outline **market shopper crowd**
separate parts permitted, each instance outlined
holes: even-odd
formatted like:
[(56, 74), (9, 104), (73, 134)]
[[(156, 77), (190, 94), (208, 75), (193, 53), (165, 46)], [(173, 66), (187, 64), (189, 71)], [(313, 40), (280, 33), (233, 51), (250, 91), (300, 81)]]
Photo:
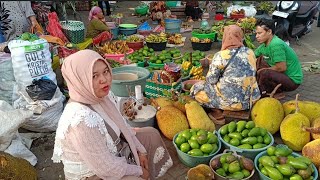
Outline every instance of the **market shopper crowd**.
[[(68, 86), (70, 98), (61, 116), (56, 133), (54, 152), (52, 159), (56, 162), (62, 162), (64, 166), (64, 171), (66, 179), (153, 179), (163, 176), (173, 164), (171, 157), (157, 129), (151, 128), (132, 128), (128, 126), (116, 106), (116, 101), (111, 92), (112, 70), (107, 61), (96, 52), (89, 50), (83, 50), (67, 57), (62, 66), (62, 72)], [(299, 60), (294, 50), (281, 39), (275, 35), (274, 21), (262, 19), (256, 23), (256, 39), (261, 45), (254, 51), (243, 44), (244, 35), (242, 29), (236, 25), (227, 26), (224, 30), (221, 50), (214, 55), (205, 81), (195, 84), (191, 90), (191, 95), (204, 106), (210, 108), (235, 111), (250, 110), (255, 102), (261, 98), (267, 96), (278, 84), (282, 85), (278, 91), (278, 99), (283, 96), (282, 92), (296, 90), (303, 81), (303, 74)], [(3, 32), (7, 42), (27, 31), (31, 27), (35, 27), (37, 23), (29, 2), (21, 2), (17, 1), (12, 4), (8, 2), (2, 2), (2, 7), (6, 7), (10, 19), (7, 24), (7, 28)], [(93, 6), (88, 17), (87, 37), (110, 39), (110, 30), (106, 23), (101, 7)], [(189, 14), (193, 19), (198, 19), (201, 12), (197, 11), (197, 4), (189, 4), (188, 11), (194, 11)], [(167, 11), (160, 5), (159, 9), (153, 8), (153, 20), (160, 20), (164, 18), (159, 12), (163, 13)]]

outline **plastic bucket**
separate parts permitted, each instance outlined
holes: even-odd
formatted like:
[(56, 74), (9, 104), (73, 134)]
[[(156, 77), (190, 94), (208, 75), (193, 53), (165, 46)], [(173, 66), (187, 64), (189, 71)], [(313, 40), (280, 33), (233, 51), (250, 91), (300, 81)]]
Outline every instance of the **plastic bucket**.
[(142, 48), (143, 46), (143, 41), (139, 42), (127, 42), (125, 43), (129, 46), (128, 47), (134, 50), (138, 50)]
[(146, 15), (148, 11), (149, 7), (148, 9), (148, 6), (139, 6), (135, 8), (135, 13), (141, 15)]
[(137, 32), (137, 28), (119, 28), (119, 33), (123, 35), (129, 36), (130, 35), (136, 34)]
[(218, 135), (221, 142), (224, 148), (229, 149), (236, 152), (240, 155), (247, 157), (253, 160), (254, 160), (257, 155), (258, 154), (263, 151), (267, 150), (267, 148), (274, 144), (274, 139), (271, 133), (269, 131), (268, 133), (271, 138), (271, 143), (265, 147), (264, 148), (256, 149), (242, 149), (231, 145), (225, 141), (223, 139), (220, 134), (221, 128), (220, 128), (218, 132)]
[(168, 29), (178, 29), (178, 27), (180, 32), (181, 24), (181, 20), (179, 19), (165, 19), (165, 27), (166, 31)]
[[(259, 174), (259, 179), (262, 180), (272, 180), (272, 179), (266, 176), (259, 170), (258, 163), (259, 158), (265, 155), (267, 155), (267, 151), (263, 151), (258, 154), (254, 160), (254, 161), (255, 168)], [(318, 178), (318, 172), (316, 167), (313, 163), (312, 166), (313, 170), (314, 168), (314, 173), (312, 175), (314, 180), (317, 180)], [(302, 156), (297, 153), (293, 152), (292, 152), (292, 154), (291, 155), (295, 157), (299, 157)]]
[(119, 32), (119, 28), (117, 27), (113, 27), (115, 28), (111, 28), (111, 32), (113, 36), (113, 40), (117, 39), (118, 37)]
[(191, 42), (193, 50), (205, 51), (209, 51), (211, 49), (213, 42), (207, 43), (201, 43)]
[[(222, 176), (221, 176), (218, 174), (216, 172), (211, 166), (212, 165), (210, 165), (213, 160), (218, 158), (222, 156), (222, 155), (227, 153), (228, 152), (233, 152), (231, 151), (226, 149), (222, 154), (219, 154), (213, 157), (210, 161), (209, 165), (211, 169), (214, 174), (214, 176), (215, 180), (228, 180), (230, 179)], [(243, 180), (249, 180), (254, 175), (255, 171), (255, 169), (253, 169), (250, 176), (246, 178), (242, 179)], [(241, 157), (235, 152), (234, 151), (233, 155), (237, 156), (238, 159)]]
[[(201, 156), (195, 157), (197, 156), (191, 156), (186, 153), (182, 152), (177, 146), (174, 142), (179, 133), (178, 133), (174, 136), (173, 140), (174, 148), (175, 146), (178, 156), (179, 160), (184, 164), (189, 167), (194, 167), (200, 164), (209, 164), (210, 160), (219, 152), (221, 148), (221, 143), (219, 139), (218, 141), (218, 148), (216, 152), (207, 156)], [(217, 135), (216, 131), (215, 134)]]
[(200, 39), (206, 39), (207, 38), (213, 40), (215, 39), (216, 33), (214, 32), (207, 34), (199, 34), (194, 32), (190, 33), (192, 34), (192, 37), (196, 37)]
[(149, 49), (150, 48), (151, 48), (155, 51), (161, 51), (165, 49), (166, 49), (167, 42), (155, 43), (146, 42), (147, 45)]
[(121, 97), (127, 97), (129, 96), (127, 88), (129, 88), (133, 93), (135, 90), (135, 86), (137, 85), (141, 85), (141, 87), (142, 93), (143, 93), (145, 89), (146, 79), (149, 77), (150, 73), (147, 69), (141, 67), (129, 66), (124, 66), (126, 67), (121, 67), (113, 68), (112, 70), (113, 74), (124, 73), (132, 73), (138, 75), (138, 79), (136, 80), (112, 80), (112, 83), (111, 90), (114, 94), (115, 95)]
[(175, 28), (177, 29), (165, 29), (165, 32), (168, 33), (173, 33), (171, 34), (176, 33), (180, 33), (181, 28), (180, 30), (180, 28)]
[[(115, 60), (118, 61), (123, 61), (124, 60), (124, 56), (126, 55), (123, 54), (106, 54), (105, 53), (104, 58), (109, 59)], [(134, 52), (134, 51), (135, 50), (131, 49), (125, 54), (130, 54)]]
[(177, 5), (177, 1), (165, 1), (166, 6), (170, 8), (171, 7), (176, 7)]

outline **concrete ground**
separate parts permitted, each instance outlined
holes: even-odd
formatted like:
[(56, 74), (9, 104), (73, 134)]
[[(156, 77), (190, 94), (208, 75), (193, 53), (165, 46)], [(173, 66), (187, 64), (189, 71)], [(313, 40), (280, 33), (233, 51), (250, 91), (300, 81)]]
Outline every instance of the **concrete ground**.
[[(54, 141), (54, 134), (50, 134), (42, 138), (36, 140), (33, 144), (31, 150), (38, 158), (38, 163), (36, 167), (39, 175), (39, 179), (48, 180), (64, 179), (63, 170), (63, 164), (54, 164), (51, 159)], [(294, 41), (290, 43), (298, 55), (302, 64), (308, 64), (320, 59), (320, 29), (314, 23), (313, 27), (313, 31), (300, 39), (301, 45), (297, 45)], [(304, 76), (305, 76), (303, 84), (296, 90), (292, 92), (286, 93), (286, 98), (282, 100), (282, 102), (293, 99), (298, 92), (301, 100), (308, 100), (320, 102), (320, 75), (318, 74), (305, 72)], [(179, 179), (184, 180), (189, 169), (179, 161), (176, 151), (171, 141), (164, 138), (165, 143), (174, 162), (173, 166), (161, 179), (166, 180)], [(130, 23), (139, 24), (139, 20), (146, 17), (140, 17), (132, 16), (133, 11), (128, 8), (133, 8), (140, 2), (136, 1), (123, 1), (116, 4), (118, 6), (113, 13), (124, 13), (123, 23)], [(182, 52), (192, 51), (191, 43), (188, 39), (191, 35), (191, 33), (184, 33), (183, 36), (188, 37), (184, 47), (180, 48)], [(219, 50), (220, 47), (216, 42), (210, 51), (206, 52), (206, 54), (213, 54)], [(81, 16), (85, 23), (86, 23), (88, 12), (80, 12)], [(275, 136), (276, 143), (282, 143), (278, 133)], [(199, 27), (199, 22), (193, 22), (194, 27)], [(209, 24), (213, 24), (212, 15), (210, 17)], [(254, 179), (258, 179), (256, 176)]]

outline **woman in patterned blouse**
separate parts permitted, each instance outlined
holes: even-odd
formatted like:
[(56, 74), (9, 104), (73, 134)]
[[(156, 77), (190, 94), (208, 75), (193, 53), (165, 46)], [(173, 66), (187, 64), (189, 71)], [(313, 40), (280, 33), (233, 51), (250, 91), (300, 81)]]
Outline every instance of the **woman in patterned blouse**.
[(209, 108), (215, 108), (225, 110), (237, 111), (250, 109), (253, 103), (260, 98), (260, 93), (256, 79), (256, 59), (253, 51), (243, 45), (243, 31), (238, 25), (231, 25), (226, 27), (225, 26), (223, 37), (221, 50), (214, 55), (205, 81), (195, 84), (191, 90), (191, 95), (200, 103)]

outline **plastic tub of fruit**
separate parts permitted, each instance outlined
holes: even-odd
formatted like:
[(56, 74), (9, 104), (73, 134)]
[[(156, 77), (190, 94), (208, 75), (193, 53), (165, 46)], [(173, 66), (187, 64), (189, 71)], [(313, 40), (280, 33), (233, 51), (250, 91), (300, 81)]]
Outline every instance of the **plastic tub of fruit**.
[[(173, 143), (178, 155), (178, 157), (182, 163), (189, 167), (194, 167), (198, 165), (199, 164), (208, 164), (212, 158), (214, 156), (219, 152), (221, 147), (221, 143), (217, 138), (217, 134), (215, 131), (209, 133), (213, 135), (207, 135), (209, 134), (206, 130), (201, 130), (197, 131), (196, 129), (187, 129), (176, 134), (173, 139)], [(199, 138), (199, 142), (201, 142), (202, 146), (199, 145), (198, 140), (193, 139), (192, 139), (194, 135), (197, 139)], [(187, 136), (189, 136), (189, 139), (194, 140), (190, 142), (186, 140)], [(206, 139), (200, 138), (199, 137), (199, 136), (203, 134)], [(195, 148), (191, 149), (192, 145), (194, 147), (198, 146), (198, 148)], [(210, 143), (208, 143), (209, 139), (208, 140), (208, 136), (210, 136)], [(204, 154), (204, 150), (205, 152), (207, 154)], [(209, 144), (211, 145), (206, 145)]]
[(151, 48), (155, 51), (161, 51), (166, 49), (167, 42), (154, 43), (150, 42), (146, 42), (146, 43), (149, 49), (150, 48)]
[(134, 50), (138, 50), (142, 48), (144, 44), (143, 45), (143, 41), (139, 41), (141, 42), (127, 42), (125, 43), (129, 46), (128, 47)]
[(209, 51), (211, 49), (213, 42), (205, 43), (201, 42), (197, 43), (199, 42), (192, 42), (191, 41), (193, 50), (205, 51)]
[[(226, 124), (219, 129), (218, 132), (219, 138), (224, 148), (229, 149), (236, 152), (240, 155), (247, 157), (253, 160), (256, 156), (258, 154), (263, 151), (264, 151), (269, 147), (273, 145), (274, 141), (274, 139), (271, 133), (266, 130), (260, 130), (262, 129), (255, 126), (253, 121), (242, 121), (240, 122), (245, 122), (245, 127), (239, 132), (236, 130), (232, 130), (229, 133), (229, 125), (234, 127), (234, 123), (237, 129), (238, 124), (233, 121), (228, 124)], [(262, 135), (261, 135), (263, 139), (258, 141), (258, 137), (260, 140), (258, 133), (262, 134), (260, 133), (263, 131)], [(249, 137), (249, 132), (254, 128), (259, 130), (252, 131), (251, 135)], [(230, 128), (230, 129), (234, 129), (235, 128)], [(253, 135), (257, 135), (258, 136), (253, 136)], [(246, 133), (242, 132), (245, 131)], [(238, 139), (241, 138), (241, 140)]]
[[(104, 58), (108, 59), (112, 59), (118, 61), (123, 61), (124, 60), (124, 56), (126, 55), (123, 54), (106, 54), (105, 53)], [(133, 49), (129, 49), (129, 50), (126, 54), (128, 55), (133, 53), (135, 51)]]
[[(310, 161), (311, 162), (310, 165), (307, 165), (308, 167), (306, 171), (295, 169), (294, 171), (297, 173), (292, 173), (291, 176), (287, 176), (288, 178), (293, 179), (308, 179), (317, 180), (318, 178), (318, 172), (316, 166)], [(264, 170), (262, 164), (260, 165), (259, 159), (264, 156), (265, 156), (273, 155), (269, 153), (271, 153), (272, 152), (268, 150), (260, 152), (256, 157), (255, 156), (254, 163), (255, 167), (259, 175), (259, 179), (262, 180), (271, 180), (277, 177), (274, 177), (272, 178), (266, 175), (267, 174), (266, 172), (267, 170), (264, 166)], [(292, 153), (288, 156), (291, 156), (295, 158), (298, 157), (303, 157), (299, 154), (291, 151)], [(288, 148), (286, 145), (280, 144), (275, 147), (276, 148)], [(279, 171), (276, 173), (278, 177), (280, 176), (281, 177), (282, 175), (282, 178), (280, 178), (278, 179), (283, 179), (283, 177), (284, 173), (283, 175), (277, 168), (275, 168)], [(309, 178), (303, 178), (302, 176), (310, 176)], [(283, 159), (286, 161), (284, 164), (288, 163), (287, 162), (287, 159)], [(299, 163), (301, 167), (302, 167), (301, 162), (300, 160)], [(293, 167), (294, 168), (291, 164), (289, 167)], [(291, 173), (293, 170), (290, 169)], [(272, 170), (273, 172), (276, 170)], [(302, 166), (307, 166), (305, 165), (304, 165)], [(311, 177), (312, 175), (312, 178), (310, 178)]]
[[(229, 151), (231, 150), (226, 149), (222, 154), (219, 154), (213, 157), (210, 161), (209, 165), (214, 174), (215, 180), (222, 180), (235, 179), (248, 180), (253, 177), (254, 173), (255, 173), (254, 164), (252, 160), (245, 157), (239, 155), (235, 152)], [(232, 168), (230, 168), (230, 164), (232, 164)], [(229, 165), (224, 165), (227, 164)]]
[(212, 40), (214, 40), (216, 35), (216, 32), (205, 33), (201, 34), (194, 31), (192, 31), (192, 37), (196, 37), (200, 39), (204, 39), (208, 38)]

